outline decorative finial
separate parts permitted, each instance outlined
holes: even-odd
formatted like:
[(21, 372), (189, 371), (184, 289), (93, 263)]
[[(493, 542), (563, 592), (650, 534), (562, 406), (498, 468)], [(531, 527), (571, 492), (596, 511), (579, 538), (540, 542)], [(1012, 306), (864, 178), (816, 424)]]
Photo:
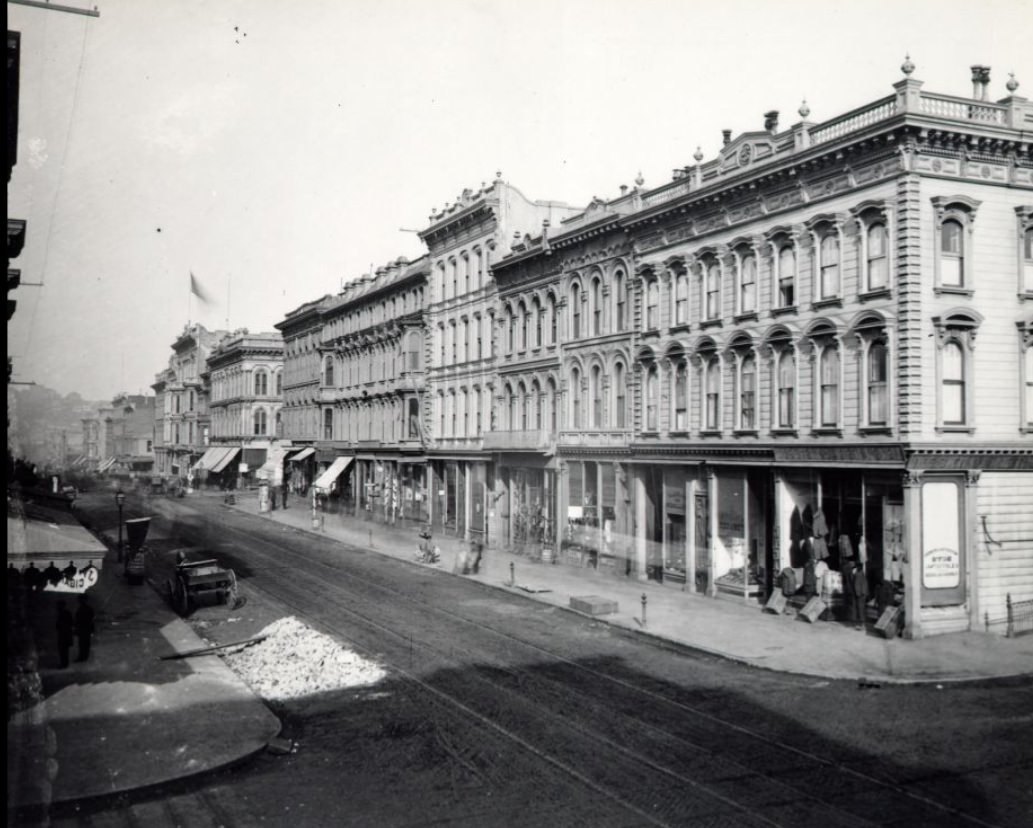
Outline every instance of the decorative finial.
[(901, 66), (901, 70), (906, 76), (910, 76), (914, 72), (915, 68), (915, 64), (911, 60), (909, 54), (907, 54), (904, 62)]
[(698, 163), (702, 162), (704, 156), (699, 145), (697, 149), (693, 156), (694, 160)]
[(1006, 88), (1008, 89), (1009, 93), (1014, 94), (1018, 87), (1019, 87), (1019, 83), (1016, 79), (1014, 73), (1009, 73), (1009, 79), (1006, 84)]
[(640, 170), (636, 178), (635, 177), (635, 182), (636, 186), (641, 187), (644, 183), (644, 179)]
[(497, 169), (496, 174), (496, 179), (497, 179), (501, 180), (502, 176), (502, 171)]
[(806, 99), (803, 100), (798, 110), (799, 115), (803, 118), (807, 118), (811, 111), (807, 103)]

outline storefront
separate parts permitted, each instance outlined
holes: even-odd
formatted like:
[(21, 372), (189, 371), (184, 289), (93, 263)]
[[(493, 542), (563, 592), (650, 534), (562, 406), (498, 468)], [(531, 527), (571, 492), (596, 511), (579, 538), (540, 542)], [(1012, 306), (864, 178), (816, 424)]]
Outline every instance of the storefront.
[(574, 565), (594, 567), (602, 571), (623, 577), (636, 573), (639, 569), (635, 554), (635, 539), (632, 531), (631, 498), (625, 468), (620, 461), (608, 458), (590, 459), (570, 458), (562, 464), (558, 502), (564, 518), (559, 547), (560, 560)]
[(503, 492), (498, 502), (498, 522), (501, 544), (519, 553), (549, 559), (554, 552), (556, 520), (556, 473), (545, 458), (535, 459), (502, 455), (497, 462), (499, 482)]

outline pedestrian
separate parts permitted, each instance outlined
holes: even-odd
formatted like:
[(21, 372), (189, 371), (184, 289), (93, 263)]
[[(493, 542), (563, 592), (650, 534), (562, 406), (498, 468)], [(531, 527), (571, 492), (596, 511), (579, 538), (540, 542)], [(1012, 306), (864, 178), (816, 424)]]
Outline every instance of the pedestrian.
[(75, 615), (75, 628), (79, 643), (79, 653), (77, 661), (84, 662), (88, 660), (90, 651), (91, 638), (94, 632), (94, 611), (90, 605), (86, 594), (81, 594), (79, 598), (79, 606)]
[(269, 493), (271, 505), (271, 510), (275, 511), (277, 507), (277, 495), (275, 486), (269, 486)]
[(868, 588), (867, 577), (863, 568), (859, 563), (854, 570), (852, 577), (853, 607), (853, 612), (854, 620), (857, 622), (856, 629), (862, 631), (865, 627), (866, 618), (865, 616), (868, 593)]
[(69, 652), (74, 640), (75, 621), (64, 600), (59, 600), (57, 604), (57, 618), (56, 623), (58, 650), (61, 669), (69, 667)]
[(484, 549), (484, 544), (482, 539), (478, 538), (472, 541), (472, 549), (471, 560), (469, 561), (471, 574), (479, 574), (479, 569)]
[(283, 510), (288, 508), (288, 494), (290, 487), (289, 481), (286, 479), (284, 479), (281, 486), (282, 506)]

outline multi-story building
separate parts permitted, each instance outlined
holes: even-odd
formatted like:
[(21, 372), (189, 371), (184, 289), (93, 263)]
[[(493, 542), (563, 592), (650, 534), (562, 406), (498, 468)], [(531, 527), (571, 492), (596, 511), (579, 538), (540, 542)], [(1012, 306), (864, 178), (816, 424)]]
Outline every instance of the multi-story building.
[(497, 294), (490, 266), (509, 252), (514, 236), (521, 238), (577, 212), (559, 202), (530, 201), (498, 176), (494, 182), (476, 191), (465, 189), (456, 202), (430, 217), (430, 223), (419, 235), (429, 249), (429, 289), (426, 314), (428, 331), (427, 372), (427, 404), (423, 424), (427, 440), (429, 508), (431, 521), (436, 528), (463, 536), (487, 536), (489, 514), (493, 509), (493, 474), (489, 456), (484, 453), (483, 436), (495, 426), (491, 421), (495, 389), (494, 358)]
[[(927, 93), (907, 62), (891, 95), (821, 124), (802, 120), (780, 132), (776, 113), (766, 113), (764, 129), (726, 138), (718, 158), (677, 171), (671, 183), (633, 196), (634, 209), (620, 216), (625, 198), (600, 207), (600, 235), (579, 241), (579, 256), (561, 246), (573, 236), (560, 228), (532, 241), (496, 268), (518, 326), (515, 358), (502, 358), (503, 407), (509, 397), (508, 423), (541, 423), (532, 383), (559, 366), (560, 401), (556, 446), (558, 532), (554, 547), (587, 548), (600, 563), (613, 554), (612, 537), (626, 534), (622, 573), (755, 599), (769, 595), (780, 570), (802, 566), (810, 550), (826, 558), (834, 573), (862, 557), (870, 582), (892, 584), (902, 593), (908, 635), (983, 628), (985, 620), (1004, 616), (1006, 597), (1028, 598), (1033, 575), (1033, 444), (1033, 162), (1028, 141), (1033, 106), (1013, 93), (996, 103), (987, 99), (988, 69), (975, 66), (973, 99)], [(536, 291), (562, 304), (559, 354), (550, 352), (537, 379), (532, 350), (521, 349), (529, 323), (517, 303)], [(612, 275), (627, 266), (625, 238), (633, 245), (627, 332), (621, 332)], [(613, 483), (589, 465), (585, 448), (616, 464)], [(607, 526), (608, 500), (632, 510), (621, 526), (619, 507)]]
[(197, 322), (185, 326), (183, 331), (172, 344), (173, 354), (170, 358), (168, 368), (157, 374), (152, 387), (156, 395), (156, 418), (160, 417), (161, 445), (157, 447), (155, 472), (163, 476), (193, 480), (192, 470), (194, 465), (204, 454), (208, 446), (209, 432), (208, 395), (202, 378), (207, 369), (207, 360), (213, 349), (228, 335), (226, 331), (210, 331)]
[(319, 400), (322, 432), (316, 442), (323, 471), (315, 482), (319, 489), (338, 494), (342, 508), (388, 522), (427, 520), (426, 459), (422, 423), (425, 341), (423, 309), (428, 271), (426, 257), (411, 263), (402, 257), (347, 285), (321, 307)]
[(282, 482), (285, 448), (281, 443), (282, 432), (281, 413), (283, 390), (283, 339), (279, 332), (252, 334), (243, 328), (225, 336), (207, 357), (207, 369), (202, 375), (208, 398), (209, 428), (208, 448), (195, 465), (196, 475), (208, 484), (228, 488), (256, 480), (265, 480), (277, 487)]

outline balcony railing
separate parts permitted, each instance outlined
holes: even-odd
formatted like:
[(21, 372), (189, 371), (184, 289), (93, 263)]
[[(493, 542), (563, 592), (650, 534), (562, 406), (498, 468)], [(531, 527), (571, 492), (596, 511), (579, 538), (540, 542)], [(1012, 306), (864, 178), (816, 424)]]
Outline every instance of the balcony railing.
[(546, 451), (552, 449), (555, 443), (555, 435), (551, 432), (535, 430), (496, 431), (495, 430), (484, 435), (484, 449), (495, 451)]
[(558, 436), (558, 444), (565, 446), (594, 447), (623, 447), (629, 444), (633, 437), (633, 431), (629, 429), (618, 430), (614, 429), (598, 430), (561, 431)]

